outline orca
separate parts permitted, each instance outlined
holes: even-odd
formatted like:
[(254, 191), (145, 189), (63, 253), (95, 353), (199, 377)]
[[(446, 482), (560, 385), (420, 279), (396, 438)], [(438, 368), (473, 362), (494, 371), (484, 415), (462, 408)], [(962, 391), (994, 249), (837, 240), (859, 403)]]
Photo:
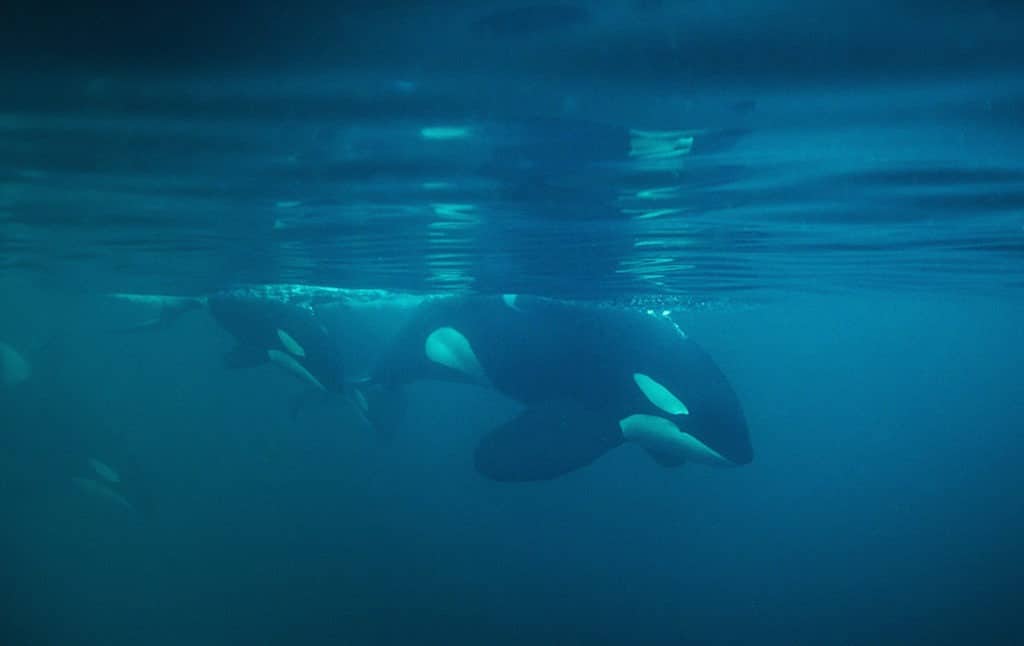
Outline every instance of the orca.
[(127, 477), (108, 463), (96, 457), (90, 456), (84, 459), (76, 459), (70, 479), (73, 489), (86, 497), (105, 505), (143, 517), (151, 516), (154, 511), (153, 501), (143, 479), (137, 478), (138, 474), (131, 474)]
[(424, 379), (475, 384), (498, 391), (523, 405), (522, 413), (481, 437), (473, 458), (477, 471), (488, 479), (509, 482), (550, 480), (587, 466), (612, 449), (628, 442), (641, 446), (658, 464), (673, 468), (689, 462), (718, 466), (738, 466), (752, 462), (753, 454), (746, 419), (735, 391), (715, 362), (668, 317), (638, 310), (506, 294), (446, 296), (423, 300), (381, 355), (366, 382), (357, 386), (366, 418), (376, 425), (395, 424), (394, 407), (386, 403), (407, 385)]
[(294, 401), (290, 411), (293, 420), (311, 395), (336, 393), (353, 394), (346, 387), (342, 365), (337, 348), (320, 319), (308, 295), (322, 290), (291, 285), (228, 288), (203, 296), (176, 296), (157, 294), (114, 293), (109, 296), (147, 311), (149, 315), (145, 320), (110, 329), (117, 333), (147, 331), (168, 327), (187, 312), (203, 309), (209, 313), (218, 325), (234, 338), (235, 346), (223, 355), (223, 365), (229, 369), (243, 369), (271, 363), (301, 380), (308, 389)]
[(275, 299), (247, 290), (242, 289), (218, 292), (206, 298), (206, 307), (219, 325), (234, 337), (236, 346), (224, 355), (224, 365), (231, 369), (247, 368), (267, 363), (273, 363), (302, 381), (314, 391), (329, 392), (346, 392), (343, 369), (337, 348), (312, 306)]

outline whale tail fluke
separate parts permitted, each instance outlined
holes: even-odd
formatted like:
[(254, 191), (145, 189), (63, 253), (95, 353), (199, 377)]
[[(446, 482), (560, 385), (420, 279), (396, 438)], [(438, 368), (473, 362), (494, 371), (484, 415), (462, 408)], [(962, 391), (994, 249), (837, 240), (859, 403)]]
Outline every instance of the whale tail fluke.
[(553, 402), (529, 408), (513, 419), (484, 436), (478, 445), (475, 454), (475, 466), (480, 474), (490, 479), (505, 482), (521, 482), (553, 479), (588, 465), (623, 442), (623, 437), (615, 423), (574, 403), (566, 402)]

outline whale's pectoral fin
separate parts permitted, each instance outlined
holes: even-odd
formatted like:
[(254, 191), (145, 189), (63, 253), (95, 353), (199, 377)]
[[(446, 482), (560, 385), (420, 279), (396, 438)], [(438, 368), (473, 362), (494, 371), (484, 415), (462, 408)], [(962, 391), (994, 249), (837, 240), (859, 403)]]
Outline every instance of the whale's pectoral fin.
[(260, 349), (252, 346), (239, 345), (228, 352), (224, 354), (223, 361), (225, 368), (232, 369), (240, 369), (256, 367), (270, 361), (266, 351)]
[(686, 458), (652, 449), (645, 449), (645, 452), (658, 464), (667, 468), (672, 468), (681, 466), (686, 463)]
[(490, 479), (509, 482), (520, 481), (549, 480), (590, 464), (606, 452), (622, 443), (623, 439), (615, 423), (577, 405), (558, 403), (552, 403), (527, 409), (514, 419), (485, 435), (481, 440), (475, 452), (475, 464), (478, 472)]

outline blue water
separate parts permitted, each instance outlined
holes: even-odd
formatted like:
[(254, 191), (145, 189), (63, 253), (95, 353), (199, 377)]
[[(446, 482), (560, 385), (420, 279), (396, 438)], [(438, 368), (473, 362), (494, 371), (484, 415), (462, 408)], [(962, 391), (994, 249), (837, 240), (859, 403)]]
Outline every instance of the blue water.
[[(1024, 10), (1010, 2), (621, 2), (370, 3), (146, 7), (82, 3), (58, 12), (25, 3), (0, 28), (0, 341), (25, 359), (31, 374), (0, 387), (0, 642), (13, 644), (598, 643), (919, 644), (1018, 643), (1024, 533), (1021, 423), (1024, 413), (1024, 60)], [(382, 346), (409, 300), (433, 293), (523, 293), (665, 310), (719, 363), (742, 400), (756, 456), (739, 469), (660, 468), (633, 446), (616, 450), (584, 469), (550, 482), (510, 485), (484, 481), (471, 465), (476, 438), (510, 412), (509, 402), (470, 389), (421, 384), (413, 389), (410, 420), (391, 443), (372, 436), (338, 401), (307, 406), (295, 420), (288, 413), (303, 384), (269, 367), (227, 372), (220, 361), (232, 341), (204, 312), (189, 312), (167, 327), (128, 335), (110, 332), (149, 316), (144, 305), (110, 299), (112, 292), (196, 296), (243, 284), (312, 285), (355, 290), (332, 324), (356, 367)], [(132, 509), (73, 487), (88, 455), (115, 467), (133, 490)]]

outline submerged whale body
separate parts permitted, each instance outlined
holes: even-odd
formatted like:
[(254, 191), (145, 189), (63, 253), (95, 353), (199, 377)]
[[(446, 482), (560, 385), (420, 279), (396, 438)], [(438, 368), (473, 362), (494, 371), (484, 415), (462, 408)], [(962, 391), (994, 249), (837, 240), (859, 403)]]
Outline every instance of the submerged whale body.
[(475, 452), (475, 466), (483, 476), (500, 481), (549, 480), (585, 466), (626, 441), (640, 445), (662, 466), (679, 466), (687, 461), (722, 466), (749, 464), (753, 456), (746, 422), (736, 393), (712, 359), (668, 318), (637, 311), (507, 295), (446, 297), (423, 302), (379, 360), (364, 391), (368, 419), (375, 420), (373, 405), (413, 381), (431, 379), (478, 384), (492, 388), (524, 405), (520, 415), (483, 436)]

